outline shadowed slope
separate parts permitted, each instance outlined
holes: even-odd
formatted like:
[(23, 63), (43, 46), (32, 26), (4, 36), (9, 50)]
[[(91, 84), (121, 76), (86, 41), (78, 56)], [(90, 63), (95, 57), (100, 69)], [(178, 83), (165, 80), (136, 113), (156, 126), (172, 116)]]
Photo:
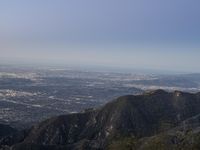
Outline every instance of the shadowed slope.
[(101, 108), (96, 110), (91, 110), (86, 112), (55, 117), (42, 122), (32, 128), (30, 132), (22, 142), (13, 148), (18, 149), (22, 149), (25, 145), (27, 150), (30, 145), (38, 147), (55, 146), (58, 148), (67, 147), (71, 149), (104, 149), (110, 142), (119, 137), (134, 137), (138, 139), (158, 134), (178, 126), (181, 122), (198, 114), (200, 114), (200, 98), (199, 94), (193, 94), (176, 91), (173, 93), (169, 93), (162, 90), (155, 90), (157, 91), (147, 92), (141, 95), (129, 95), (120, 97)]

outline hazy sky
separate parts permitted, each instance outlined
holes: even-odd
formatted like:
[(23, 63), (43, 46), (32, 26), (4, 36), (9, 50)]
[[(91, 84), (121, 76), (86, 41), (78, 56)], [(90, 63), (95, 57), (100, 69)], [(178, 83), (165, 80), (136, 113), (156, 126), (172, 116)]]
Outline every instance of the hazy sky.
[(185, 71), (200, 72), (200, 0), (18, 0), (14, 1), (4, 0), (0, 0), (0, 59), (10, 61), (37, 62), (88, 65), (116, 66), (129, 68), (154, 69)]

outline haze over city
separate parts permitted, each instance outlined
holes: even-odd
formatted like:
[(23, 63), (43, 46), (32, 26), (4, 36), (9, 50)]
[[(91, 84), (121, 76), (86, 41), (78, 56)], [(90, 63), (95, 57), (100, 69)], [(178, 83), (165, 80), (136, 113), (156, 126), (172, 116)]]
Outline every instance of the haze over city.
[(0, 0), (0, 150), (200, 150), (200, 13), (200, 0)]
[(196, 0), (191, 1), (185, 0), (154, 0), (150, 1), (146, 0), (127, 0), (123, 1), (119, 0), (83, 0), (69, 1), (61, 0), (55, 1), (33, 0), (27, 1), (23, 0), (15, 1), (4, 1), (0, 1), (0, 54), (1, 62), (38, 63), (84, 65), (108, 66), (112, 67), (163, 70), (168, 70), (180, 72), (199, 72), (200, 68), (199, 50), (200, 46), (200, 8), (199, 10), (200, 1)]

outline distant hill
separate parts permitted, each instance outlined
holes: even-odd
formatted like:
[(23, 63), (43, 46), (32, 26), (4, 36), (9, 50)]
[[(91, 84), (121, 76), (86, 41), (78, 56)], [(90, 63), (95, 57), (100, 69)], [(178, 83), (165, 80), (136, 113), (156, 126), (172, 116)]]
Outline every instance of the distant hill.
[(16, 132), (17, 132), (17, 130), (13, 128), (8, 125), (0, 124), (0, 138), (5, 137), (3, 136), (7, 136)]
[(98, 109), (89, 109), (81, 113), (72, 114), (55, 117), (44, 121), (36, 125), (27, 132), (21, 132), (21, 134), (16, 141), (14, 136), (7, 137), (2, 140), (1, 145), (9, 145), (10, 147), (5, 147), (4, 149), (20, 150), (24, 149), (29, 150), (42, 150), (49, 149), (47, 150), (78, 149), (109, 149), (114, 150), (118, 149), (147, 150), (173, 150), (179, 149), (184, 150), (193, 149), (195, 150), (200, 149), (200, 93), (193, 94), (176, 91), (172, 93), (169, 93), (162, 90), (154, 90), (156, 91), (147, 92), (141, 95), (129, 95), (120, 97), (113, 101)]

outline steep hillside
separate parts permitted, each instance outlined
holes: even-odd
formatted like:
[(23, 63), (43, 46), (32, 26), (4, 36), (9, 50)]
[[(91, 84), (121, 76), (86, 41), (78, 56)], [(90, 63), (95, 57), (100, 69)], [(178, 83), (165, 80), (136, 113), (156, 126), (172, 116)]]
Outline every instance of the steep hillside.
[[(171, 135), (176, 136), (177, 132), (183, 132), (182, 136), (186, 138), (186, 130), (190, 129), (195, 129), (196, 133), (197, 133), (199, 125), (198, 115), (200, 114), (200, 93), (193, 94), (176, 91), (172, 93), (169, 93), (162, 90), (155, 90), (157, 91), (147, 92), (141, 95), (129, 95), (120, 97), (101, 108), (94, 110), (91, 109), (81, 113), (65, 115), (52, 118), (42, 122), (31, 129), (27, 135), (22, 136), (19, 140), (9, 144), (12, 145), (12, 149), (25, 149), (27, 150), (32, 149), (36, 150), (43, 149), (114, 149), (122, 147), (126, 149), (149, 149), (156, 145), (163, 145), (167, 147), (168, 141), (171, 141)], [(145, 145), (142, 148), (141, 145)], [(9, 140), (14, 139), (10, 138)]]

